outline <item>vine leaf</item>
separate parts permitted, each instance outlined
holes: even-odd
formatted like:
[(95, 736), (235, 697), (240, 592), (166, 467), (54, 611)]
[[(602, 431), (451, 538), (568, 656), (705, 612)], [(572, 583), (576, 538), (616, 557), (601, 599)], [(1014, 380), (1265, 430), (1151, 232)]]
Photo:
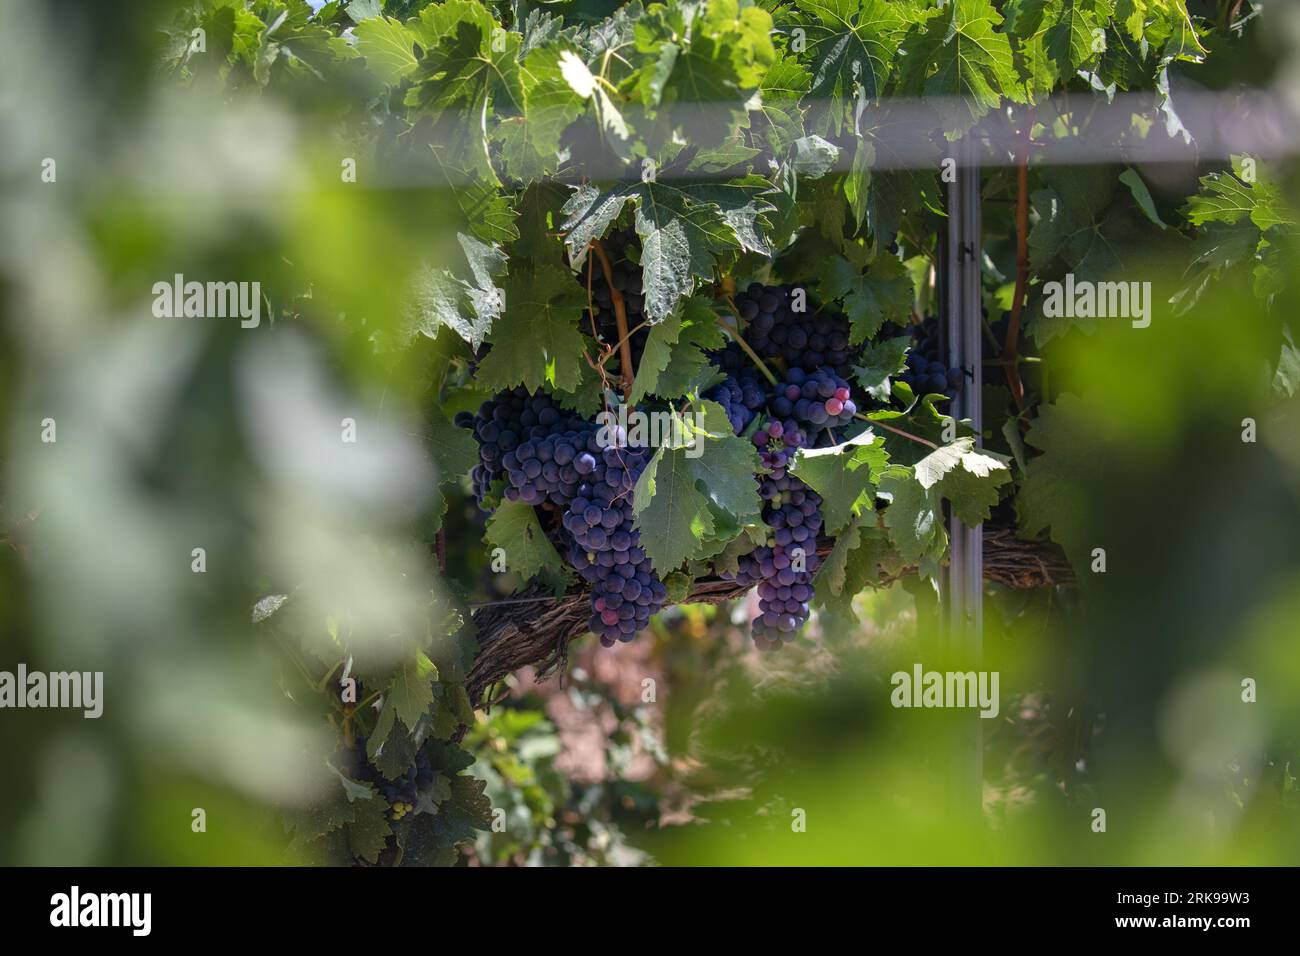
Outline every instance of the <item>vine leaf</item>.
[(953, 0), (942, 9), (929, 12), (909, 33), (905, 43), (908, 54), (902, 61), (900, 79), (902, 92), (918, 96), (947, 98), (940, 111), (942, 124), (949, 139), (957, 138), (1001, 103), (1004, 96), (1016, 100), (1022, 99), (1009, 38), (994, 30), (1004, 19), (988, 0)]
[(717, 255), (733, 249), (770, 254), (765, 214), (776, 208), (761, 196), (772, 189), (764, 178), (753, 176), (722, 183), (667, 183), (655, 181), (619, 184), (605, 191), (589, 185), (578, 188), (563, 209), (568, 219), (563, 223), (571, 261), (576, 269), (584, 261), (590, 242), (603, 236), (628, 202), (635, 202), (635, 227), (640, 238), (646, 315), (651, 324), (664, 320), (694, 288), (695, 279), (712, 279)]
[(1052, 540), (1060, 544), (1076, 567), (1084, 567), (1093, 544), (1090, 536), (1091, 518), (1083, 489), (1086, 483), (1096, 483), (1106, 460), (1105, 443), (1096, 435), (1092, 424), (1095, 420), (1082, 398), (1066, 393), (1051, 405), (1043, 405), (1025, 438), (1025, 443), (1041, 450), (1042, 454), (1030, 460), (1016, 503), (1020, 533), (1033, 538), (1048, 529)]
[(553, 389), (575, 393), (583, 382), (583, 339), (578, 329), (578, 323), (586, 303), (582, 289), (569, 272), (557, 266), (547, 265), (533, 270), (519, 268), (506, 280), (504, 313), (488, 337), (493, 347), (479, 365), (478, 383), (488, 390), (504, 390), (520, 383), (532, 391), (547, 386)]
[(875, 437), (871, 429), (867, 428), (859, 435), (844, 444), (822, 449), (800, 449), (790, 470), (821, 496), (825, 530), (829, 534), (836, 534), (851, 520), (872, 509), (874, 499), (873, 476), (883, 470), (888, 461), (882, 440)]
[(722, 142), (747, 119), (747, 106), (764, 73), (777, 61), (771, 38), (772, 16), (758, 5), (741, 4), (733, 0), (717, 0), (696, 5), (651, 5), (635, 23), (635, 48), (640, 57), (634, 91), (650, 115), (640, 131), (655, 153), (675, 140), (708, 149)]
[(860, 358), (860, 365), (854, 367), (855, 378), (870, 397), (881, 403), (888, 402), (891, 395), (891, 377), (905, 369), (906, 354), (912, 343), (911, 337), (907, 335), (898, 335), (875, 342), (868, 342), (863, 349)]
[(354, 821), (357, 816), (351, 802), (341, 797), (318, 805), (306, 808), (293, 808), (285, 811), (286, 822), (294, 834), (296, 839), (306, 842), (314, 841)]
[(894, 465), (887, 469), (878, 482), (879, 494), (890, 499), (883, 518), (891, 541), (902, 559), (908, 564), (916, 564), (926, 557), (938, 558), (947, 546), (947, 534), (944, 526), (939, 495), (933, 487), (927, 488), (918, 481), (910, 468)]
[(865, 252), (858, 247), (848, 247), (852, 260), (843, 256), (825, 257), (820, 263), (816, 274), (822, 298), (841, 300), (850, 321), (850, 342), (855, 344), (875, 336), (886, 321), (905, 324), (913, 308), (915, 294), (911, 275), (895, 256), (884, 255), (867, 264)]
[(427, 429), (427, 440), (437, 471), (438, 485), (443, 486), (457, 483), (461, 477), (468, 474), (478, 462), (478, 445), (470, 430), (443, 422), (435, 422)]
[(684, 452), (659, 449), (638, 480), (634, 494), (634, 511), (641, 534), (641, 544), (658, 572), (665, 573), (675, 569), (695, 553), (700, 540), (713, 534), (714, 524), (707, 500), (695, 486), (695, 478), (685, 466)]
[(387, 817), (387, 802), (378, 797), (353, 804), (354, 817), (347, 829), (350, 849), (353, 855), (371, 864), (376, 863), (392, 832)]
[(863, 99), (877, 100), (884, 92), (902, 32), (908, 26), (899, 4), (885, 0), (805, 0), (797, 5), (803, 15), (796, 21), (806, 32), (812, 61), (817, 64), (809, 93), (814, 105), (810, 114), (810, 127), (819, 132), (840, 133), (850, 126), (855, 110)]
[(502, 290), (496, 285), (496, 278), (505, 272), (506, 257), (498, 247), (463, 234), (456, 235), (465, 256), (463, 267), (456, 271), (444, 268), (427, 267), (415, 275), (406, 310), (407, 329), (410, 336), (419, 333), (435, 340), (443, 327), (449, 328), (477, 350), (501, 313)]
[(1007, 458), (996, 453), (975, 449), (974, 437), (963, 437), (936, 450), (915, 464), (914, 471), (917, 482), (925, 489), (937, 488), (940, 494), (949, 501), (955, 514), (968, 526), (973, 527), (990, 518), (990, 509), (998, 502), (1000, 486), (1011, 479)]
[(794, 57), (785, 57), (778, 61), (763, 76), (760, 86), (761, 99), (752, 112), (750, 121), (754, 136), (764, 143), (772, 154), (781, 156), (794, 141), (804, 135), (802, 112), (799, 103), (810, 89), (811, 75)]
[(525, 579), (531, 578), (544, 571), (566, 576), (569, 572), (565, 563), (543, 531), (533, 508), (523, 502), (502, 501), (496, 511), (488, 518), (484, 538), (490, 546), (503, 548), (508, 567)]
[[(584, 101), (592, 92), (580, 92), (571, 77), (573, 64), (585, 71), (586, 65), (571, 51), (544, 45), (528, 52), (519, 71), (526, 111), (501, 118), (491, 136), (502, 145), (502, 163), (510, 175), (523, 181), (538, 180), (560, 166), (562, 136), (570, 124), (584, 111)], [(591, 81), (597, 96), (605, 93)]]
[(1008, 25), (1008, 31), (1028, 42), (1041, 42), (1044, 53), (1053, 70), (1055, 80), (1065, 83), (1081, 69), (1094, 67), (1106, 46), (1097, 42), (1095, 30), (1103, 33), (1114, 10), (1114, 0), (1023, 0), (1016, 8), (1015, 18)]
[(630, 400), (634, 404), (651, 394), (667, 399), (677, 398), (695, 390), (705, 390), (725, 377), (711, 365), (706, 352), (724, 347), (726, 341), (710, 304), (699, 298), (686, 299), (665, 321), (651, 327), (643, 351)]
[(415, 35), (403, 24), (389, 17), (375, 16), (361, 21), (353, 29), (357, 43), (357, 50), (366, 60), (367, 66), (384, 84), (393, 84), (412, 72), (419, 63), (414, 53)]
[(477, 0), (450, 0), (424, 8), (419, 19), (407, 23), (427, 53), (413, 74), (403, 103), (429, 122), (424, 135), (438, 162), (446, 167), (468, 171), (491, 185), (498, 182), (490, 160), (485, 117), (490, 109), (496, 116), (515, 116), (525, 114), (525, 97), (519, 61), (520, 33), (500, 31), (494, 18)]
[(414, 731), (419, 720), (434, 702), (433, 683), (438, 680), (438, 671), (432, 661), (422, 653), (418, 653), (415, 660), (402, 665), (387, 690), (396, 715), (408, 729)]
[[(1264, 168), (1241, 156), (1233, 156), (1233, 173), (1212, 173), (1202, 178), (1200, 192), (1189, 199), (1185, 211), (1188, 221), (1198, 226), (1211, 222), (1235, 224), (1246, 218), (1262, 232), (1277, 226), (1296, 226), (1296, 218), (1286, 205), (1278, 186), (1268, 175)], [(1246, 163), (1251, 165), (1249, 172)]]
[(761, 467), (758, 453), (751, 442), (736, 436), (722, 406), (712, 401), (700, 401), (691, 407), (698, 415), (703, 434), (696, 434), (697, 442), (702, 444), (697, 457), (686, 457), (686, 466), (714, 506), (738, 525), (754, 523), (761, 518), (761, 506), (755, 474)]
[(900, 562), (885, 530), (872, 523), (867, 523), (865, 516), (856, 519), (839, 535), (833, 548), (814, 578), (814, 600), (831, 614), (849, 618), (853, 617), (852, 598), (877, 579), (881, 567), (896, 568)]
[[(664, 574), (679, 567), (685, 561), (700, 554), (704, 543), (714, 537), (719, 521), (729, 528), (757, 521), (761, 510), (755, 474), (760, 464), (753, 445), (735, 436), (721, 405), (705, 401), (696, 406), (701, 416), (701, 430), (693, 433), (693, 445), (688, 437), (660, 446), (640, 477), (634, 491), (633, 504), (636, 526), (641, 534), (641, 544), (657, 570)], [(691, 425), (683, 426), (689, 436)]]

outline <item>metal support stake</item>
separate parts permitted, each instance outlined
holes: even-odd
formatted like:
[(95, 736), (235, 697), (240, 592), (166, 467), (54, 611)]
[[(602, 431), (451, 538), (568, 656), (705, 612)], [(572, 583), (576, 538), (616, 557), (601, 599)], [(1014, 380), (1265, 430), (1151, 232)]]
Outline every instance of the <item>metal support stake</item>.
[[(945, 263), (946, 292), (943, 298), (943, 320), (949, 367), (962, 369), (966, 380), (950, 411), (956, 419), (969, 419), (978, 437), (982, 430), (982, 397), (981, 204), (978, 144), (969, 136), (958, 143), (956, 180), (948, 185), (948, 224)], [(969, 528), (954, 516), (949, 517), (951, 559), (943, 585), (945, 655), (949, 668), (979, 671), (982, 652), (982, 527)], [(983, 803), (982, 726), (976, 710), (955, 713), (948, 796), (952, 812), (979, 814)]]

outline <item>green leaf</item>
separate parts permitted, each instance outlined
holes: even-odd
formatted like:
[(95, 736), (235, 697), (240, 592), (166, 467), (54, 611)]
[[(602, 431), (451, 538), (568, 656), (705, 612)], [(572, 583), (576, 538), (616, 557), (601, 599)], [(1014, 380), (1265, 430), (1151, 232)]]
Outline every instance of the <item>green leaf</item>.
[(791, 167), (799, 175), (812, 179), (818, 178), (826, 174), (834, 165), (839, 153), (839, 148), (817, 135), (809, 135), (796, 140), (791, 146)]
[(493, 347), (480, 364), (477, 383), (488, 390), (504, 390), (520, 383), (532, 391), (547, 386), (553, 389), (575, 391), (582, 382), (584, 341), (577, 327), (586, 303), (582, 290), (571, 274), (556, 266), (541, 266), (535, 270), (518, 269), (506, 280), (504, 313), (488, 337)]
[[(1080, 69), (1094, 67), (1104, 48), (1104, 30), (1113, 12), (1113, 0), (1024, 0), (1017, 5), (1015, 20), (1008, 26), (1010, 31), (1025, 40), (1041, 39), (1047, 58), (1054, 68), (1056, 81), (1067, 83)], [(1102, 31), (1102, 43), (1098, 45), (1094, 31)]]
[(888, 402), (891, 394), (891, 377), (902, 371), (906, 366), (905, 357), (913, 341), (909, 335), (899, 335), (865, 344), (860, 356), (860, 364), (854, 367), (855, 378), (872, 399), (882, 403)]
[(1237, 223), (1246, 217), (1262, 232), (1277, 226), (1296, 226), (1296, 218), (1286, 204), (1276, 183), (1269, 178), (1264, 167), (1252, 159), (1236, 156), (1233, 160), (1233, 173), (1213, 173), (1201, 179), (1201, 192), (1189, 200), (1185, 213), (1192, 224), (1198, 226), (1210, 222)]
[(915, 464), (914, 471), (917, 482), (925, 489), (937, 488), (940, 494), (949, 500), (954, 513), (967, 525), (973, 527), (988, 519), (991, 507), (997, 503), (999, 496), (998, 488), (1011, 479), (1006, 457), (976, 449), (973, 437), (964, 437), (936, 450)]
[(683, 300), (677, 310), (661, 323), (651, 327), (636, 374), (633, 391), (630, 400), (634, 405), (650, 394), (667, 399), (678, 398), (692, 391), (701, 391), (722, 380), (724, 376), (709, 361), (708, 352), (725, 346), (725, 336), (718, 325), (710, 303), (698, 298)]
[(397, 731), (397, 709), (391, 697), (385, 699), (374, 728), (368, 739), (366, 748), (368, 759), (387, 779), (392, 780), (404, 773), (414, 759), (416, 747), (411, 735)]
[(418, 721), (426, 712), (434, 700), (433, 684), (438, 678), (438, 670), (426, 655), (420, 653), (414, 661), (404, 664), (392, 681), (387, 692), (397, 716), (410, 730), (414, 730)]
[(563, 225), (573, 267), (581, 266), (591, 241), (604, 235), (628, 201), (636, 203), (635, 228), (640, 237), (646, 317), (652, 324), (664, 320), (682, 298), (691, 294), (696, 279), (712, 279), (717, 255), (730, 250), (745, 250), (767, 255), (771, 251), (764, 234), (768, 225), (765, 214), (775, 208), (761, 196), (772, 188), (759, 176), (724, 183), (652, 182), (623, 183), (603, 192), (592, 186), (579, 187), (564, 208), (567, 218)]
[(814, 587), (826, 591), (837, 596), (842, 593), (846, 582), (848, 562), (851, 552), (859, 548), (861, 544), (861, 527), (857, 518), (838, 535), (832, 549), (823, 562), (814, 579)]
[(860, 518), (853, 521), (838, 537), (834, 546), (814, 578), (815, 602), (830, 613), (844, 617), (853, 617), (852, 598), (866, 587), (879, 581), (881, 568), (898, 565), (898, 559), (884, 530)]
[(471, 430), (446, 423), (434, 423), (426, 430), (426, 437), (437, 471), (439, 487), (455, 484), (478, 464), (478, 446)]
[(441, 166), (468, 171), (489, 184), (498, 182), (491, 163), (484, 117), (490, 109), (499, 117), (525, 114), (525, 96), (519, 61), (520, 33), (498, 31), (498, 26), (490, 13), (476, 0), (450, 0), (424, 8), (419, 19), (407, 24), (427, 53), (410, 78), (412, 84), (403, 102), (428, 121), (421, 132)]
[(1300, 351), (1297, 347), (1290, 323), (1282, 327), (1282, 340), (1279, 355), (1279, 359), (1272, 385), (1274, 391), (1289, 398), (1294, 396), (1300, 389)]
[(358, 23), (353, 29), (357, 42), (357, 50), (364, 57), (370, 70), (384, 83), (392, 84), (412, 72), (418, 63), (414, 51), (415, 35), (398, 21), (387, 17), (373, 16)]
[(1192, 248), (1194, 256), (1185, 274), (1183, 284), (1171, 300), (1175, 308), (1175, 313), (1181, 315), (1195, 306), (1210, 284), (1220, 278), (1225, 271), (1255, 257), (1261, 241), (1261, 233), (1250, 221), (1242, 220), (1235, 223), (1210, 222), (1201, 228)]
[(488, 518), (484, 538), (488, 545), (504, 549), (508, 567), (525, 579), (531, 578), (544, 571), (560, 574), (567, 574), (565, 563), (543, 531), (533, 508), (522, 502), (503, 501), (494, 513)]
[(1139, 207), (1151, 222), (1163, 229), (1167, 228), (1167, 224), (1163, 222), (1157, 210), (1148, 188), (1136, 170), (1129, 168), (1119, 175), (1120, 182), (1124, 183), (1130, 190)]
[(495, 285), (495, 278), (504, 273), (506, 258), (499, 248), (464, 234), (457, 234), (457, 239), (465, 257), (464, 264), (455, 272), (445, 268), (424, 267), (414, 278), (407, 307), (406, 323), (409, 335), (421, 334), (436, 340), (443, 326), (449, 328), (475, 349), (479, 347), (500, 314), (504, 291)]
[(887, 0), (803, 0), (796, 6), (800, 14), (796, 22), (805, 30), (808, 42), (808, 57), (816, 66), (809, 93), (811, 103), (810, 126), (819, 132), (840, 133), (851, 126), (855, 110), (862, 99), (876, 100), (884, 93), (906, 21), (898, 4)]
[(947, 540), (938, 493), (933, 487), (927, 488), (920, 483), (910, 469), (892, 465), (878, 481), (879, 493), (891, 499), (884, 511), (883, 519), (891, 541), (902, 559), (909, 565), (918, 563), (925, 557), (938, 557), (946, 550)]
[(800, 449), (789, 471), (807, 484), (823, 498), (822, 509), (825, 531), (834, 535), (852, 519), (872, 509), (874, 499), (873, 476), (887, 464), (883, 441), (875, 437), (871, 429), (867, 428), (854, 438), (840, 445), (819, 449)]
[(697, 475), (688, 462), (685, 449), (662, 447), (655, 454), (640, 476), (635, 487), (633, 501), (635, 524), (641, 535), (641, 545), (657, 571), (663, 575), (675, 570), (696, 553), (702, 540), (713, 535), (715, 526), (708, 499), (697, 487)]
[(594, 93), (603, 94), (603, 90), (593, 84), (591, 90), (579, 95), (570, 79), (571, 63), (586, 71), (586, 65), (572, 52), (552, 46), (542, 46), (528, 52), (521, 67), (521, 83), (526, 108), (525, 112), (502, 117), (492, 135), (502, 146), (502, 161), (509, 175), (524, 181), (535, 180), (558, 169), (561, 158), (561, 140), (566, 129), (585, 109), (584, 100)]
[(731, 0), (711, 0), (703, 5), (651, 5), (636, 22), (635, 32), (639, 74), (636, 90), (655, 124), (646, 123), (640, 131), (652, 144), (652, 151), (675, 140), (706, 148), (720, 144), (746, 119), (746, 107), (764, 72), (776, 62), (776, 53), (771, 41), (772, 17), (760, 7)]
[(568, 269), (565, 243), (558, 233), (562, 219), (560, 211), (568, 196), (568, 189), (556, 182), (545, 180), (529, 185), (515, 201), (514, 206), (518, 218), (519, 236), (510, 246), (511, 258), (517, 262), (527, 263), (535, 269), (543, 265), (552, 265)]
[(646, 395), (654, 393), (660, 374), (667, 368), (672, 357), (672, 352), (680, 337), (682, 322), (681, 310), (677, 309), (662, 321), (651, 328), (647, 336), (628, 401), (634, 405), (640, 403)]
[[(840, 256), (825, 257), (817, 270), (818, 290), (823, 299), (835, 299), (841, 301), (850, 321), (850, 342), (855, 344), (875, 336), (886, 321), (905, 324), (912, 312), (915, 294), (911, 276), (899, 260), (891, 255), (882, 255), (869, 264)], [(855, 259), (862, 259), (863, 255), (855, 255)]]
[(986, 115), (1001, 105), (1003, 97), (1021, 100), (1011, 47), (1006, 35), (994, 31), (1004, 18), (988, 0), (952, 0), (940, 10), (934, 11), (910, 31), (904, 45), (908, 52), (901, 67), (901, 91), (912, 95), (949, 98), (941, 110), (941, 122), (948, 138), (955, 139)]
[(785, 57), (778, 61), (763, 76), (760, 87), (761, 100), (752, 111), (751, 122), (753, 134), (774, 155), (782, 155), (793, 142), (803, 135), (803, 121), (799, 104), (810, 88), (811, 75), (794, 57)]
[(357, 815), (350, 801), (341, 798), (319, 805), (304, 809), (293, 809), (285, 811), (286, 823), (298, 839), (306, 841), (313, 841), (354, 821)]
[(702, 401), (693, 404), (691, 409), (699, 418), (697, 425), (703, 431), (696, 434), (696, 447), (683, 452), (687, 469), (717, 510), (728, 516), (738, 526), (757, 522), (761, 516), (761, 506), (755, 474), (761, 467), (759, 455), (751, 442), (736, 436), (722, 406), (712, 401)]
[(347, 827), (350, 848), (353, 855), (371, 864), (377, 863), (380, 854), (386, 846), (388, 837), (393, 833), (387, 818), (388, 804), (377, 795), (371, 799), (354, 804), (355, 819)]
[(1055, 256), (1063, 256), (1072, 266), (1082, 260), (1095, 236), (1098, 218), (1109, 203), (1115, 191), (1113, 173), (1105, 167), (1071, 168), (1067, 170), (1054, 170), (1045, 174), (1047, 187), (1033, 194), (1033, 206), (1041, 218), (1032, 227), (1028, 238), (1031, 266), (1036, 274), (1048, 271)]
[(343, 791), (349, 804), (359, 800), (365, 801), (373, 798), (377, 794), (372, 785), (355, 781), (329, 763), (329, 768), (339, 779), (343, 787)]
[(1091, 534), (1092, 522), (1085, 487), (1098, 487), (1105, 469), (1107, 442), (1095, 432), (1094, 418), (1081, 398), (1063, 393), (1054, 404), (1040, 406), (1039, 413), (1025, 438), (1026, 443), (1041, 450), (1042, 454), (1030, 460), (1016, 503), (1020, 532), (1027, 537), (1034, 537), (1050, 529), (1050, 538), (1060, 544), (1076, 567), (1084, 567), (1095, 544)]

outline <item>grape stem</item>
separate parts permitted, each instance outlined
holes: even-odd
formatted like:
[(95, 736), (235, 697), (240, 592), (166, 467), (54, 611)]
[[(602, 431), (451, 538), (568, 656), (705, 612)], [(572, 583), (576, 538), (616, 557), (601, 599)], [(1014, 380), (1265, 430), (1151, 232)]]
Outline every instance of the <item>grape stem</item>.
[(716, 317), (718, 324), (728, 335), (732, 340), (738, 344), (772, 386), (778, 385), (778, 379), (744, 339), (739, 330), (739, 320), (733, 302), (728, 299), (733, 309), (732, 317), (734, 324), (730, 323), (720, 315)]
[(592, 240), (591, 248), (599, 259), (604, 276), (609, 288), (619, 336), (619, 350), (622, 369), (624, 398), (629, 404), (634, 382), (634, 373), (625, 302), (622, 293), (614, 286), (612, 269), (608, 257), (598, 240)]
[(874, 427), (878, 427), (898, 435), (935, 450), (937, 450), (940, 446), (928, 440), (887, 424), (881, 421), (877, 421), (870, 418), (865, 413), (856, 413), (854, 418), (868, 423)]
[(602, 385), (602, 401), (607, 409), (608, 405), (607, 395), (609, 391), (609, 383), (604, 364), (608, 354), (608, 350), (601, 342), (598, 331), (595, 315), (596, 311), (593, 299), (593, 286), (595, 266), (595, 257), (588, 257), (587, 295), (588, 303), (588, 313), (593, 341), (602, 349), (597, 360), (593, 360), (584, 350), (584, 355), (589, 365), (600, 377)]

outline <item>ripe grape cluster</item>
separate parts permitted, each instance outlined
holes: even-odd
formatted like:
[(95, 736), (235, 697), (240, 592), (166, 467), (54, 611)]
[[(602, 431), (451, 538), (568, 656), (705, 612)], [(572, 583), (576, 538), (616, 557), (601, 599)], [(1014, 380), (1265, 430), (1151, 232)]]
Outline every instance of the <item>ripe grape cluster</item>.
[(906, 357), (906, 370), (898, 376), (917, 396), (934, 393), (944, 394), (951, 400), (960, 394), (964, 379), (962, 369), (949, 368), (940, 359), (941, 351), (937, 317), (926, 317), (923, 323), (909, 327), (913, 343)]
[[(739, 560), (733, 580), (757, 587), (760, 611), (751, 629), (758, 647), (771, 650), (792, 639), (809, 617), (813, 575), (818, 571), (817, 540), (823, 524), (820, 495), (787, 470), (798, 449), (844, 441), (845, 430), (861, 408), (848, 378), (859, 349), (850, 346), (848, 318), (829, 309), (797, 311), (793, 287), (752, 284), (735, 296), (744, 338), (710, 354), (711, 363), (726, 376), (702, 395), (722, 407), (735, 434), (750, 434), (763, 468), (758, 482), (767, 540)], [(475, 416), (461, 414), (456, 423), (473, 429), (481, 456), (472, 478), (480, 504), (498, 487), (505, 499), (537, 507), (546, 531), (592, 590), (590, 626), (605, 646), (632, 639), (664, 604), (668, 592), (653, 570), (633, 521), (632, 492), (650, 457), (650, 450), (628, 447), (621, 428), (607, 442), (608, 431), (568, 412), (547, 395), (515, 388), (484, 403)], [(614, 290), (623, 293), (630, 325), (640, 322), (643, 304), (641, 271), (633, 260), (634, 232), (624, 230), (602, 241), (613, 271), (609, 282), (598, 267), (591, 278), (596, 335), (609, 346), (619, 337), (612, 307)], [(936, 320), (910, 328), (913, 340), (901, 378), (919, 394), (940, 392), (954, 398), (961, 387), (961, 371), (946, 369), (940, 360)], [(781, 379), (773, 385), (760, 377), (742, 344), (771, 363)], [(644, 331), (633, 338), (634, 353), (644, 345)]]
[[(536, 457), (536, 444), (530, 444), (527, 454), (522, 459), (518, 453), (520, 446), (561, 435), (571, 436), (593, 426), (570, 414), (545, 393), (530, 393), (522, 387), (517, 387), (483, 402), (476, 416), (463, 412), (456, 416), (455, 423), (461, 427), (472, 428), (479, 446), (479, 463), (471, 473), (475, 496), (481, 503), (495, 481), (509, 474), (511, 485), (505, 495), (515, 500), (522, 498), (522, 489), (531, 480), (528, 472), (535, 472), (538, 477), (553, 470), (542, 467), (547, 463), (539, 460), (537, 467), (526, 463)], [(553, 479), (542, 479), (542, 498), (550, 489), (550, 485), (558, 482), (558, 475)], [(541, 497), (528, 503), (540, 503)]]
[[(795, 421), (773, 420), (751, 436), (768, 473), (760, 482), (760, 495), (764, 502), (763, 519), (770, 531), (767, 542), (741, 558), (734, 579), (741, 585), (758, 585), (760, 615), (752, 622), (751, 631), (757, 646), (764, 650), (773, 650), (792, 639), (808, 618), (813, 576), (820, 564), (816, 551), (817, 537), (822, 525), (821, 498), (801, 481), (787, 472), (788, 464), (796, 451), (805, 445), (806, 437)], [(774, 402), (786, 396), (778, 389)]]
[[(476, 495), (481, 505), (493, 482), (505, 476), (504, 498), (532, 506), (551, 505), (563, 515), (555, 532), (570, 563), (593, 588), (591, 627), (605, 646), (630, 641), (662, 607), (667, 593), (640, 544), (640, 533), (633, 528), (632, 489), (649, 459), (648, 450), (628, 448), (622, 428), (599, 429), (595, 424), (570, 415), (543, 393), (530, 394), (518, 387), (484, 403), (476, 416), (457, 416), (457, 424), (472, 428), (478, 441), (480, 461), (472, 473)], [(602, 434), (608, 431), (608, 439), (602, 447)]]
[(414, 811), (420, 792), (428, 789), (434, 782), (437, 775), (427, 755), (422, 750), (417, 753), (415, 760), (405, 773), (393, 780), (388, 780), (370, 761), (366, 752), (366, 738), (358, 736), (348, 754), (348, 761), (353, 779), (371, 784), (377, 788), (389, 805), (391, 819), (397, 821)]
[[(588, 285), (588, 270), (594, 270), (590, 277), (591, 297), (595, 312), (596, 335), (606, 346), (615, 347), (620, 340), (611, 287), (622, 294), (629, 331), (636, 328), (644, 318), (643, 276), (641, 266), (634, 261), (630, 254), (636, 245), (637, 237), (633, 229), (613, 233), (600, 242), (610, 263), (610, 277), (612, 281), (607, 281), (600, 260), (592, 252), (590, 262), (576, 275), (585, 292)], [(634, 364), (638, 365), (650, 330), (646, 327), (631, 333), (629, 340), (633, 354)], [(591, 334), (592, 325), (589, 311), (585, 311), (579, 326), (584, 334)]]
[(563, 526), (573, 539), (568, 560), (593, 588), (590, 628), (607, 648), (618, 641), (628, 642), (649, 623), (649, 617), (661, 609), (667, 593), (640, 544), (640, 532), (633, 527), (632, 491), (649, 458), (647, 451), (614, 445), (602, 449), (593, 459), (563, 517)]
[(774, 414), (783, 418), (791, 416), (816, 428), (841, 426), (849, 423), (857, 412), (857, 407), (851, 396), (850, 384), (828, 367), (819, 368), (809, 373), (798, 367), (792, 367), (787, 372), (784, 381), (777, 386), (770, 407)]
[(722, 406), (732, 426), (734, 432), (738, 435), (745, 431), (756, 415), (766, 404), (766, 393), (753, 374), (742, 373), (738, 375), (729, 375), (725, 380), (706, 391), (703, 397)]
[(828, 366), (840, 375), (849, 375), (851, 362), (859, 350), (849, 346), (849, 322), (844, 315), (827, 310), (812, 311), (809, 303), (803, 311), (795, 311), (791, 286), (767, 286), (752, 282), (745, 291), (737, 294), (735, 299), (740, 318), (746, 323), (745, 339), (759, 356), (766, 358), (782, 358), (792, 367), (811, 369)]

